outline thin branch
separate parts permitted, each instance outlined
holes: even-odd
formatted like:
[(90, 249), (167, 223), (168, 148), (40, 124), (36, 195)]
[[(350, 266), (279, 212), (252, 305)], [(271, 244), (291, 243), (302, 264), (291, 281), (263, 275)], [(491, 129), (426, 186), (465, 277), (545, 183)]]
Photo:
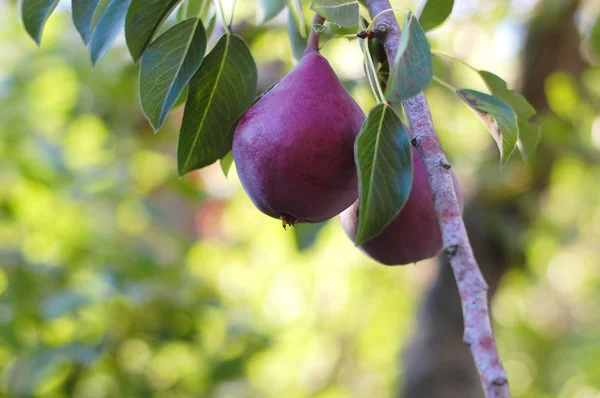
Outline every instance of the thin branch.
[[(449, 164), (437, 137), (433, 124), (430, 110), (423, 92), (403, 103), (411, 127), (412, 141), (424, 162), (433, 196), (434, 205), (442, 233), (444, 250), (449, 259), (459, 290), (464, 321), (464, 340), (469, 346), (488, 398), (511, 398), (506, 373), (501, 363), (492, 332), (487, 299), (487, 285), (475, 260), (463, 221), (453, 185)], [(395, 60), (400, 38), (400, 28), (393, 14), (387, 13), (380, 16), (374, 30), (378, 39), (382, 42), (389, 60)], [(388, 0), (366, 0), (370, 15), (374, 16), (391, 7)]]

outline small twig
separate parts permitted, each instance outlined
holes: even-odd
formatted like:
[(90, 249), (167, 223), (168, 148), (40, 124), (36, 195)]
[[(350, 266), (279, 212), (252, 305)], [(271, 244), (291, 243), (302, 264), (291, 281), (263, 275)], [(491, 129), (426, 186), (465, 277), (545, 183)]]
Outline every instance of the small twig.
[[(433, 195), (434, 205), (442, 233), (444, 250), (450, 261), (460, 294), (464, 323), (464, 341), (468, 344), (488, 398), (511, 398), (506, 373), (501, 363), (492, 332), (487, 299), (487, 286), (472, 252), (454, 189), (450, 170), (440, 166), (449, 164), (437, 137), (433, 124), (430, 110), (423, 92), (403, 103), (410, 125), (412, 140), (424, 163)], [(388, 13), (380, 16), (374, 29), (378, 38), (383, 44), (389, 60), (395, 60), (400, 38), (400, 28), (393, 14)], [(387, 9), (391, 8), (388, 0), (366, 0), (370, 15), (378, 15)], [(394, 67), (390, 61), (390, 68)]]

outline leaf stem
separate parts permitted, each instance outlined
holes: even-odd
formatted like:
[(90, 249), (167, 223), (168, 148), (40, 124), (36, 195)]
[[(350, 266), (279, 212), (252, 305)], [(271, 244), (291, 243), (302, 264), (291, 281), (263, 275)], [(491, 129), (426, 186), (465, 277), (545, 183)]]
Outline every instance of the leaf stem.
[(462, 60), (444, 52), (432, 49), (431, 52), (436, 56), (444, 57), (461, 64), (477, 74), (478, 77), (482, 80), (486, 87), (490, 95), (493, 95), (487, 81), (486, 81), (480, 73), (481, 71), (479, 70), (475, 67)]
[(234, 15), (236, 4), (236, 0), (233, 0), (232, 5), (231, 17), (230, 18), (229, 25), (231, 28), (233, 21)]
[(227, 24), (227, 20), (226, 19), (222, 2), (222, 0), (214, 0), (215, 4), (221, 15), (221, 16), (226, 33), (230, 35), (231, 34), (231, 30), (230, 25)]
[(431, 48), (431, 53), (436, 55), (450, 59), (459, 63), (476, 72), (477, 73), (479, 73), (479, 70), (474, 67), (466, 62), (462, 60), (444, 52), (432, 49)]
[(456, 93), (457, 88), (453, 86), (449, 83), (442, 79), (435, 76), (433, 76), (433, 80), (434, 80), (441, 85), (447, 88), (453, 92)]
[(378, 103), (385, 103), (385, 97), (380, 85), (377, 76), (377, 72), (374, 67), (373, 61), (368, 47), (368, 39), (361, 39), (361, 46), (363, 50), (363, 56), (365, 71), (367, 75), (367, 79), (372, 91), (375, 98)]

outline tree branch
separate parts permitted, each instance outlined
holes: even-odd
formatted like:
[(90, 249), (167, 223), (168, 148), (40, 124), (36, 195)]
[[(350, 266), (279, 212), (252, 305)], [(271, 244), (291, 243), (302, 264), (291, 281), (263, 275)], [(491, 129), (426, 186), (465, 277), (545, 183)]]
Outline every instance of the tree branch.
[[(409, 121), (413, 144), (421, 156), (427, 172), (435, 209), (443, 237), (444, 252), (448, 256), (458, 287), (464, 320), (464, 340), (469, 346), (488, 398), (509, 398), (510, 394), (506, 373), (501, 363), (492, 332), (487, 299), (487, 285), (476, 262), (465, 228), (453, 186), (449, 163), (437, 138), (428, 104), (422, 92), (403, 103)], [(385, 13), (377, 20), (374, 30), (377, 38), (383, 43), (391, 69), (396, 58), (400, 37), (400, 28), (392, 13)], [(384, 10), (391, 8), (388, 0), (367, 0), (366, 4), (372, 17)]]

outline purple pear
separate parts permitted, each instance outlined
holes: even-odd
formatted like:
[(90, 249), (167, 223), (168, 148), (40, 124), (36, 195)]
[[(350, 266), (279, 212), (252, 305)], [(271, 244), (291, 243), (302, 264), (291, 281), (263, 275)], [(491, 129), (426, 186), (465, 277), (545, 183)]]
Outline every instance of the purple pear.
[[(360, 245), (360, 249), (373, 259), (385, 265), (402, 265), (416, 262), (436, 256), (442, 249), (442, 237), (435, 211), (425, 168), (417, 151), (413, 147), (413, 184), (407, 202), (393, 221), (378, 235)], [(340, 215), (341, 224), (347, 235), (354, 241), (358, 225), (358, 200), (353, 205)], [(456, 175), (452, 172), (454, 187), (462, 212), (463, 205), (462, 190)]]
[(366, 117), (361, 109), (345, 89), (327, 61), (318, 51), (309, 49), (294, 69), (245, 113), (237, 126), (233, 140), (233, 153), (238, 175), (245, 190), (256, 207), (265, 214), (283, 220), (284, 226), (298, 222), (316, 223), (332, 218), (350, 206), (358, 197), (358, 183), (353, 151), (354, 142)]

